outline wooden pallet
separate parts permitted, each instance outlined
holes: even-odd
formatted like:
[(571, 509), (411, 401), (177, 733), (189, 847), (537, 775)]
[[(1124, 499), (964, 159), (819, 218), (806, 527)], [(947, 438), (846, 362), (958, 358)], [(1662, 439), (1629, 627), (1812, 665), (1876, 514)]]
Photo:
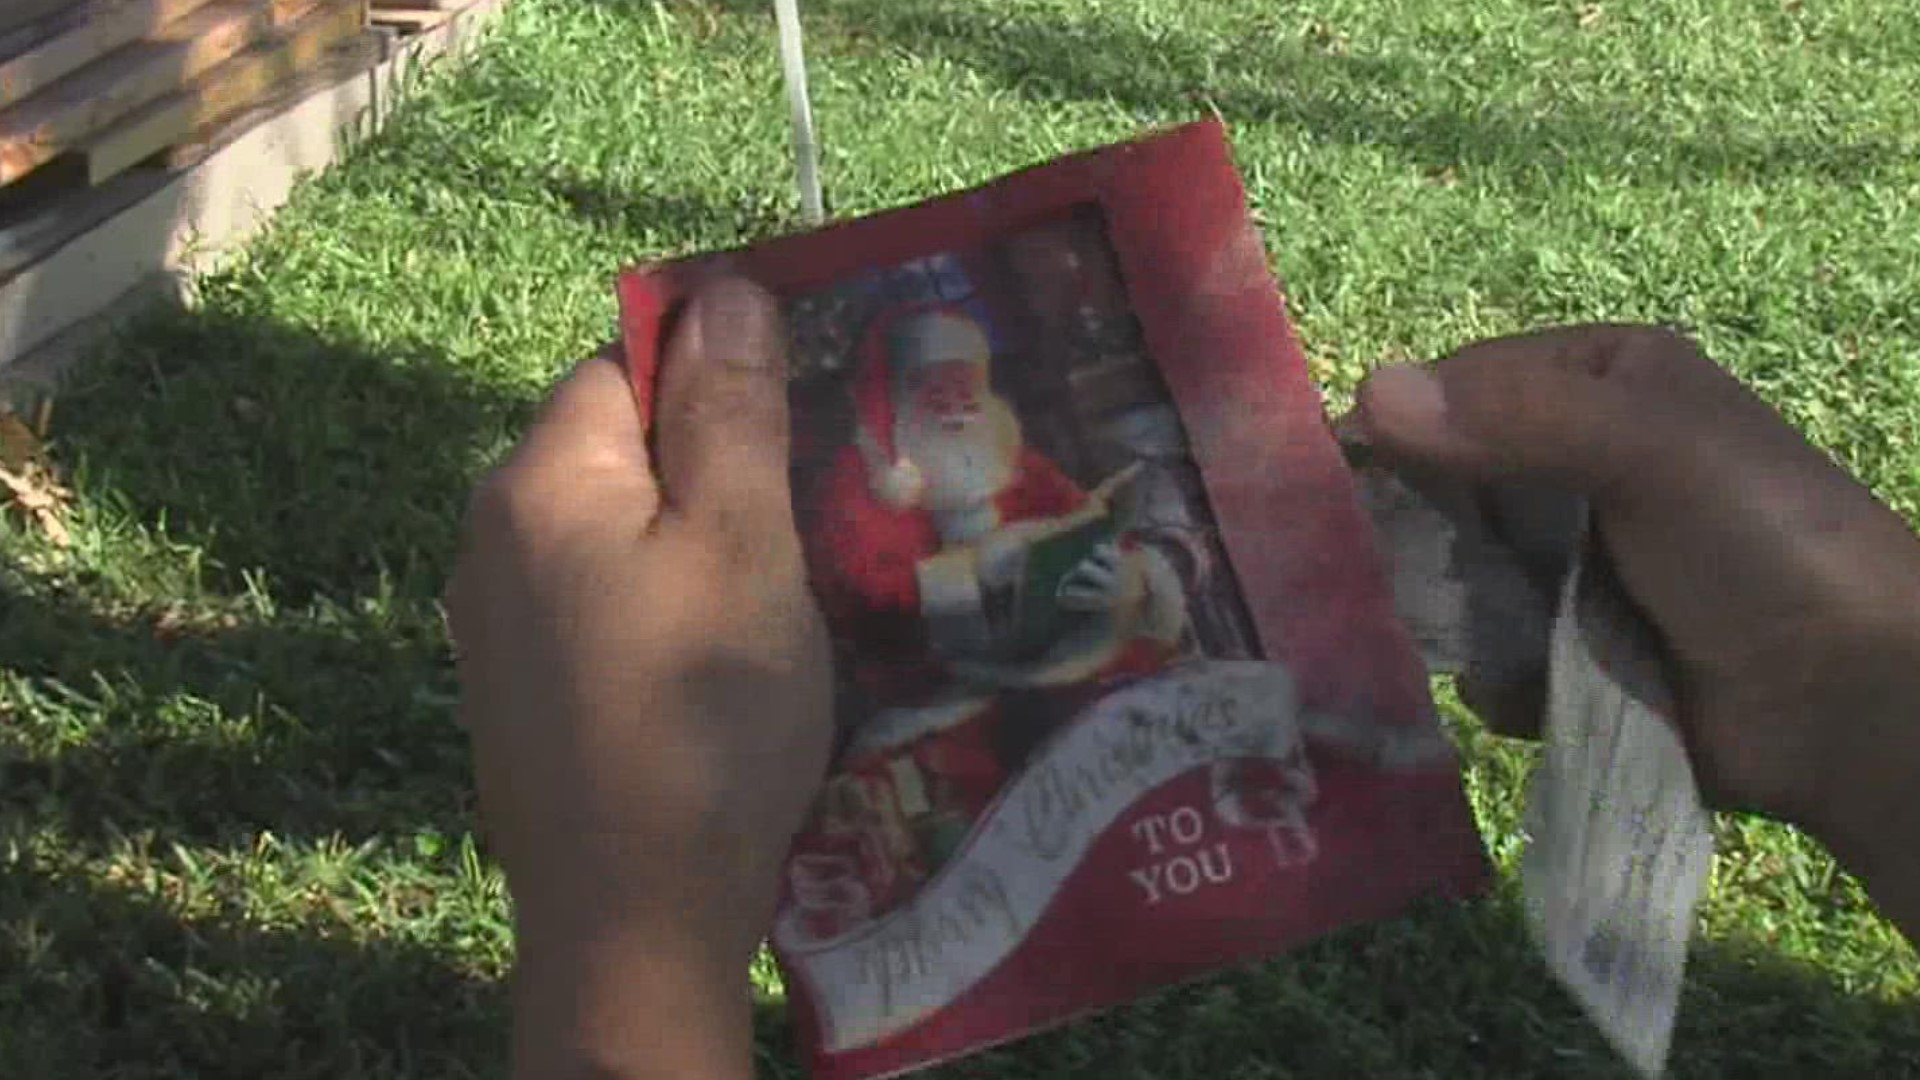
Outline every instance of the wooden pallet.
[(367, 0), (95, 0), (36, 24), (33, 43), (0, 60), (0, 214), (9, 202), (34, 201), (39, 192), (9, 200), (10, 186), (34, 176), (42, 190), (98, 184), (254, 103), (321, 62), (330, 51), (360, 34), (366, 26)]
[(405, 37), (436, 28), (472, 4), (474, 0), (371, 0), (371, 20), (375, 26), (386, 26)]
[(418, 82), (418, 72), (465, 55), (482, 39), (508, 0), (475, 0), (429, 32), (404, 37), (386, 28), (371, 30), (331, 53), (324, 65), (255, 107), (184, 144), (152, 165), (131, 169), (98, 187), (75, 186), (23, 218), (0, 214), (0, 408), (16, 393), (54, 385), (69, 365), (126, 319), (153, 305), (179, 303), (185, 280), (217, 270), (269, 221), (303, 178), (326, 169), (344, 149), (378, 130)]
[(330, 54), (351, 42), (364, 41), (365, 9), (355, 0), (335, 0), (323, 4), (279, 34), (225, 62), (188, 87), (132, 113), (84, 143), (76, 152), (88, 162), (88, 184), (96, 185), (130, 167), (168, 151), (183, 150), (202, 140), (201, 135), (258, 105), (272, 100), (282, 88), (299, 84), (307, 73), (325, 66)]

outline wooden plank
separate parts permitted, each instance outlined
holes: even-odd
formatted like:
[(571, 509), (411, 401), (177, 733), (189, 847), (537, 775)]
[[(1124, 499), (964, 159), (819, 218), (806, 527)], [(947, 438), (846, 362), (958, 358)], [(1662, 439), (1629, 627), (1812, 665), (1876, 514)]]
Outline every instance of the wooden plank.
[(333, 48), (364, 30), (365, 10), (364, 0), (323, 0), (319, 7), (290, 27), (213, 69), (186, 90), (144, 107), (89, 140), (78, 152), (86, 159), (88, 184), (96, 185), (223, 120), (244, 111), (324, 61)]
[(408, 34), (419, 33), (438, 25), (450, 17), (452, 13), (436, 10), (377, 9), (372, 12), (371, 19), (376, 25), (389, 26)]
[(121, 50), (54, 84), (45, 92), (0, 113), (0, 184), (11, 183), (82, 139), (138, 107), (174, 91), (310, 8), (319, 0), (287, 0), (283, 3), (262, 4), (255, 0), (215, 0), (162, 27), (145, 40)]
[(376, 28), (362, 31), (359, 35), (337, 46), (313, 70), (282, 86), (240, 113), (219, 119), (195, 132), (189, 140), (169, 149), (163, 160), (167, 168), (177, 170), (191, 168), (215, 154), (233, 140), (287, 108), (289, 104), (354, 72), (363, 72), (392, 54), (395, 39), (391, 31)]
[(388, 11), (453, 11), (463, 7), (472, 0), (371, 0), (372, 6), (378, 14)]
[(0, 30), (0, 59), (8, 59), (19, 55), (50, 38), (71, 28), (81, 22), (80, 9), (76, 8), (68, 11), (51, 14), (37, 21), (9, 30)]
[(268, 221), (302, 177), (325, 169), (341, 151), (383, 123), (424, 66), (469, 50), (504, 5), (504, 0), (479, 0), (434, 30), (400, 42), (382, 30), (392, 47), (375, 66), (223, 130), (219, 143), (192, 167), (174, 172), (136, 168), (100, 188), (75, 193), (88, 207), (70, 229), (43, 236), (23, 257), (0, 264), (0, 387), (18, 379), (52, 380), (128, 311), (129, 301), (144, 281), (215, 271)]
[(5, 0), (5, 7), (0, 9), (0, 33), (7, 33), (57, 14), (64, 10), (77, 6), (85, 0)]
[(0, 108), (15, 104), (63, 77), (121, 47), (133, 43), (206, 3), (210, 0), (98, 0), (47, 22), (53, 33), (0, 63)]

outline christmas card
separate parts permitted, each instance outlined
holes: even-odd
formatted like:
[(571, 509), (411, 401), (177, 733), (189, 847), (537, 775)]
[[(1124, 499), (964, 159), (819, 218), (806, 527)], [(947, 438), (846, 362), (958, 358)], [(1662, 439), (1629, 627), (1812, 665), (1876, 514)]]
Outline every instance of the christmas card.
[(811, 820), (795, 840), (770, 941), (784, 973), (791, 1013), (814, 1076), (840, 1080), (895, 1074), (1015, 1038), (1230, 964), (1268, 957), (1346, 925), (1399, 916), (1422, 894), (1465, 895), (1483, 886), (1488, 869), (1415, 644), (1395, 613), (1391, 581), (1299, 350), (1219, 124), (1202, 123), (1042, 165), (974, 190), (742, 249), (635, 269), (619, 281), (625, 353), (642, 408), (650, 408), (664, 320), (704, 278), (747, 274), (783, 299), (789, 321), (795, 506), (814, 590), (835, 640), (842, 745)]

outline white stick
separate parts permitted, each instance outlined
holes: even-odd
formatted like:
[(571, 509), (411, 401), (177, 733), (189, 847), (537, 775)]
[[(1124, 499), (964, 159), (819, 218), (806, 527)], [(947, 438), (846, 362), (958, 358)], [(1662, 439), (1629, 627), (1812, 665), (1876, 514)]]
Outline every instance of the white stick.
[(782, 60), (792, 119), (797, 178), (801, 199), (803, 216), (809, 225), (818, 225), (824, 221), (824, 208), (818, 172), (818, 152), (810, 104), (797, 0), (774, 0), (780, 40)]

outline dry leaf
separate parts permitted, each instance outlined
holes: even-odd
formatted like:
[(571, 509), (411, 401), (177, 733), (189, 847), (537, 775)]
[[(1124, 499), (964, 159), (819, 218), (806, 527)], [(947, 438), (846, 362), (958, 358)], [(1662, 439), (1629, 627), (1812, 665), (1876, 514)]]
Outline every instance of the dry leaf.
[(18, 471), (0, 466), (0, 486), (8, 497), (7, 504), (31, 519), (56, 546), (64, 547), (70, 545), (71, 537), (60, 516), (72, 498), (72, 492), (60, 484), (52, 471), (43, 464), (31, 461)]
[(164, 643), (171, 642), (186, 635), (190, 629), (188, 616), (184, 608), (174, 604), (162, 611), (153, 623), (152, 632), (155, 638)]
[(44, 461), (44, 454), (41, 436), (23, 419), (10, 411), (0, 410), (0, 467), (12, 471), (23, 471), (29, 464)]
[(1601, 20), (1604, 14), (1602, 5), (1594, 3), (1584, 5), (1578, 9), (1578, 25), (1584, 29), (1589, 29), (1597, 25)]
[(33, 521), (55, 545), (65, 547), (71, 543), (71, 537), (61, 518), (74, 495), (62, 484), (60, 474), (49, 458), (45, 441), (50, 426), (52, 403), (50, 398), (40, 398), (32, 425), (19, 414), (0, 407), (0, 510), (10, 508)]
[(1328, 22), (1318, 19), (1310, 19), (1304, 27), (1304, 36), (1316, 46), (1328, 54), (1336, 56), (1346, 56), (1350, 51), (1350, 43), (1347, 35)]
[(239, 626), (239, 619), (229, 612), (212, 613), (193, 610), (179, 604), (170, 604), (154, 617), (151, 627), (151, 633), (155, 640), (164, 644), (169, 644), (192, 637), (208, 637)]

